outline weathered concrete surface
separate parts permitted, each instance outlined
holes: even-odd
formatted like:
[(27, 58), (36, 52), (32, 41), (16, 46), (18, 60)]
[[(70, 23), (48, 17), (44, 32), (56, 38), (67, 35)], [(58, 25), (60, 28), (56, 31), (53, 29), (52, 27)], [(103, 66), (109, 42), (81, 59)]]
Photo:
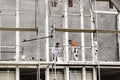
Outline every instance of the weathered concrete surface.
[(120, 0), (111, 0), (112, 2), (119, 12), (120, 12)]
[[(100, 49), (99, 54), (100, 60), (103, 61), (117, 61), (117, 39), (116, 34), (99, 34), (98, 37), (98, 41)], [(46, 43), (45, 39), (39, 41), (40, 43), (40, 48), (37, 46), (38, 42), (37, 41), (33, 41), (25, 43), (22, 43), (23, 40), (26, 39), (36, 38), (37, 37), (37, 33), (35, 32), (20, 32), (20, 45), (23, 46), (24, 46), (24, 54), (25, 54), (31, 57), (32, 56), (34, 56), (36, 59), (37, 50), (39, 49), (41, 58), (44, 58), (45, 60), (45, 43)], [(20, 26), (23, 27), (31, 27), (33, 28), (35, 23), (34, 22), (34, 9), (35, 4), (34, 0), (20, 0)], [(15, 23), (16, 19), (14, 18), (17, 17), (13, 14), (15, 14), (15, 9), (16, 3), (15, 5), (15, 0), (0, 0), (0, 10), (4, 13), (11, 13), (14, 15), (2, 15), (1, 21), (2, 19), (2, 24), (0, 25), (7, 27), (15, 27)], [(80, 16), (73, 16), (69, 14), (80, 14), (80, 4), (79, 6), (80, 1), (78, 0), (74, 0), (74, 4), (73, 7), (68, 7), (68, 27), (71, 28), (79, 29), (81, 24)], [(116, 15), (98, 14), (98, 23), (99, 29), (109, 29), (113, 30), (117, 29), (116, 22)], [(39, 3), (38, 7), (39, 7), (38, 19), (39, 37), (44, 37), (45, 35), (45, 2), (40, 0)], [(15, 45), (15, 32), (2, 32), (2, 45)], [(64, 13), (64, 9), (62, 0), (61, 2), (60, 0), (56, 8), (54, 6), (52, 14), (62, 16)], [(64, 27), (64, 17), (53, 17), (53, 23), (55, 27), (62, 28)], [(71, 39), (77, 42), (79, 47), (81, 44), (81, 33), (69, 33), (69, 39)], [(97, 10), (111, 11), (108, 7), (108, 5), (109, 3), (105, 1), (105, 2), (98, 1), (97, 4)], [(64, 37), (62, 32), (56, 32), (55, 37), (55, 42), (60, 42), (61, 47), (62, 46), (66, 46), (64, 43), (63, 37)], [(88, 15), (90, 15), (90, 7), (89, 0), (84, 0), (83, 8), (84, 10), (84, 15)], [(92, 60), (92, 50), (91, 48), (87, 48), (85, 49), (86, 59), (88, 61)], [(89, 33), (85, 33), (85, 46), (91, 46), (91, 34)], [(84, 19), (84, 25), (86, 29), (90, 29), (90, 17), (88, 16), (87, 17), (85, 16)], [(51, 42), (49, 43), (51, 48), (54, 44), (54, 39), (52, 38), (48, 40)], [(79, 57), (81, 61), (81, 49), (79, 49)], [(51, 56), (51, 49), (50, 51), (50, 58)], [(22, 53), (22, 48), (20, 48), (20, 49)], [(2, 50), (6, 50), (7, 52), (7, 48)], [(112, 11), (117, 11), (113, 9)], [(50, 15), (49, 17), (49, 21), (50, 19)], [(60, 55), (63, 56), (64, 54)], [(50, 22), (51, 25), (51, 21), (48, 22)], [(68, 54), (70, 54), (69, 52)]]

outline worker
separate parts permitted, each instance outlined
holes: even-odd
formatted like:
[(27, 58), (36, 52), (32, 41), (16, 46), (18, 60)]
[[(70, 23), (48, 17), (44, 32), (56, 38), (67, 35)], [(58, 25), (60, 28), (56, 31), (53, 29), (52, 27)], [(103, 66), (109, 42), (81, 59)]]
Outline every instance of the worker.
[(70, 44), (72, 48), (71, 48), (72, 60), (77, 61), (78, 59), (78, 54), (76, 46), (77, 44), (75, 41), (69, 40), (69, 44)]
[(58, 58), (60, 54), (60, 47), (59, 49), (60, 43), (56, 43), (54, 48), (53, 46), (52, 48), (53, 60), (56, 61), (58, 61)]

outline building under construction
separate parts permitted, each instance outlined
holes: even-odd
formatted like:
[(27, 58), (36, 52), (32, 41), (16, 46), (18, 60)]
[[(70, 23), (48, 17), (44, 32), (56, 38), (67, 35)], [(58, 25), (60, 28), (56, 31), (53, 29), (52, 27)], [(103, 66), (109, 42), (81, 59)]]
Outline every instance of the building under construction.
[[(120, 34), (119, 36), (120, 30), (120, 0), (0, 0), (0, 80), (120, 80)], [(71, 47), (68, 42), (70, 40), (76, 41), (77, 45), (76, 48), (78, 51), (78, 61), (72, 60)], [(54, 61), (52, 53), (52, 47), (54, 47), (56, 42), (60, 42), (60, 56), (58, 57), (58, 61)]]

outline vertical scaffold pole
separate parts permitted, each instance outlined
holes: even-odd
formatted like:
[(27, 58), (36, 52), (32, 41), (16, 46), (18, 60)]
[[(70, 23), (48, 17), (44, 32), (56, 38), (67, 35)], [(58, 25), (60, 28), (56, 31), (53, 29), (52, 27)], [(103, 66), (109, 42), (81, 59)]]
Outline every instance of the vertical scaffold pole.
[[(64, 8), (63, 6), (64, 10), (64, 28), (68, 29), (68, 10), (67, 12), (68, 4), (68, 0), (64, 0)], [(67, 62), (69, 61), (69, 57), (68, 48), (69, 47), (65, 47), (64, 51), (65, 50), (64, 54), (65, 53), (64, 59), (66, 63)], [(69, 80), (69, 67), (67, 66), (64, 71), (65, 72), (64, 76), (64, 80)], [(63, 39), (64, 38), (63, 40), (65, 41), (63, 41), (65, 45), (65, 46), (68, 46), (68, 33), (69, 32), (65, 32), (64, 35)]]
[(82, 70), (82, 80), (86, 80), (86, 67), (83, 67)]
[[(81, 25), (81, 29), (84, 29), (84, 16), (83, 5), (83, 1), (85, 0), (80, 0), (80, 10), (81, 18), (80, 16), (81, 23), (80, 27)], [(84, 33), (82, 31), (81, 36), (81, 42), (82, 50), (81, 48), (82, 52), (82, 61), (85, 62), (85, 46)], [(86, 68), (84, 66), (82, 69), (82, 80), (86, 80)]]
[[(48, 6), (48, 0), (45, 0), (45, 36), (49, 36), (49, 18), (48, 20), (49, 16), (48, 11), (49, 11)], [(46, 62), (49, 62), (49, 38), (46, 38), (45, 41), (45, 52), (46, 58)], [(49, 80), (49, 67), (47, 67), (45, 71), (45, 80)]]
[(18, 66), (16, 68), (16, 79), (14, 80), (20, 80), (20, 70)]
[[(48, 6), (48, 0), (45, 0), (45, 11), (46, 9), (45, 14), (45, 36), (49, 36), (49, 18), (48, 20), (49, 16), (48, 11), (49, 11)], [(46, 38), (45, 41), (45, 49), (46, 61), (49, 62), (49, 38)]]
[[(119, 47), (118, 51), (119, 49), (119, 53), (118, 56), (119, 54), (118, 58), (119, 62), (120, 60), (120, 34), (118, 34), (118, 41)], [(117, 25), (119, 31), (120, 29), (120, 14), (119, 12), (117, 19)]]
[[(92, 59), (94, 63), (95, 61), (95, 52), (94, 39), (95, 38), (94, 33), (91, 33), (91, 38), (92, 50)], [(89, 0), (90, 2), (90, 8), (91, 20), (91, 29), (95, 29), (95, 27), (94, 24), (95, 26), (94, 22), (93, 9), (93, 8), (91, 0)], [(96, 68), (97, 67), (93, 67), (93, 72), (92, 70), (93, 74), (93, 77), (92, 75), (93, 79), (93, 80), (97, 80), (97, 74), (96, 71), (97, 73)]]
[[(20, 42), (20, 32), (18, 31), (16, 31), (16, 60), (18, 63), (19, 59), (19, 54), (20, 50), (19, 46)], [(19, 28), (20, 23), (19, 25), (20, 22), (19, 19), (19, 0), (16, 0), (16, 28)], [(16, 68), (16, 80), (20, 80), (20, 74), (19, 76), (20, 73), (18, 65)]]
[(69, 74), (69, 67), (68, 66), (66, 67), (64, 72), (65, 72), (64, 76), (64, 80), (70, 80), (69, 77), (70, 77)]
[[(2, 11), (0, 11), (0, 27), (2, 27), (2, 19), (1, 21), (2, 16), (2, 14), (1, 16)], [(2, 44), (2, 40), (1, 31), (0, 32), (0, 46)], [(1, 54), (2, 56), (1, 51), (1, 47), (0, 50), (0, 61), (1, 59)]]
[[(64, 28), (67, 29), (68, 29), (68, 14), (67, 9), (68, 5), (66, 4), (68, 4), (67, 0), (64, 0)], [(64, 52), (65, 54), (64, 58), (67, 63), (69, 60), (69, 59), (68, 46), (67, 48), (66, 46), (64, 50), (66, 51)], [(63, 39), (64, 37), (63, 41), (64, 39), (63, 43), (64, 41), (63, 45), (64, 43), (67, 47), (68, 45), (68, 32), (65, 32)]]
[[(92, 51), (92, 61), (95, 62), (95, 52), (94, 49), (95, 51), (94, 44), (94, 33), (91, 33), (91, 39)], [(91, 21), (91, 29), (95, 29), (94, 22), (93, 9), (92, 5), (91, 0), (89, 0), (90, 2), (90, 9), (91, 19), (90, 23)]]
[(46, 68), (45, 73), (45, 80), (50, 80), (49, 72), (49, 68)]
[[(98, 48), (99, 50), (98, 39), (98, 27), (99, 29), (98, 24), (98, 15), (99, 14), (95, 13), (95, 25), (96, 31), (95, 35), (96, 39), (95, 41), (96, 47), (96, 54), (97, 58), (96, 61), (97, 59), (98, 71), (97, 69), (98, 73), (97, 71), (98, 75), (98, 80), (101, 80), (101, 76), (99, 75), (101, 75), (100, 70), (99, 57), (99, 52)], [(96, 13), (97, 10), (97, 0), (94, 0), (94, 9)]]
[[(85, 62), (85, 46), (84, 33), (82, 31), (81, 36), (81, 42), (82, 50), (81, 48), (82, 52), (82, 61)], [(81, 23), (80, 27), (81, 25), (81, 29), (84, 29), (84, 18), (83, 5), (83, 1), (85, 0), (80, 0), (80, 10), (81, 18), (80, 16)]]
[[(18, 31), (16, 31), (16, 61), (19, 61), (19, 57), (20, 47), (19, 49), (20, 41), (20, 32)], [(16, 28), (19, 28), (20, 24), (18, 23), (20, 23), (19, 16), (19, 0), (16, 0)]]
[(97, 73), (95, 66), (93, 69), (93, 80), (97, 80), (97, 74), (96, 71)]
[[(37, 28), (38, 26), (38, 19), (39, 5), (39, 0), (35, 0), (35, 28)], [(36, 43), (37, 47), (37, 55), (36, 58), (37, 56), (37, 61), (40, 61), (40, 55), (41, 57), (40, 52), (40, 39), (37, 40), (37, 45)], [(41, 67), (40, 62), (37, 67), (37, 80), (40, 80), (41, 70), (40, 71)], [(39, 28), (38, 27), (37, 37), (38, 39), (40, 37), (40, 32)]]

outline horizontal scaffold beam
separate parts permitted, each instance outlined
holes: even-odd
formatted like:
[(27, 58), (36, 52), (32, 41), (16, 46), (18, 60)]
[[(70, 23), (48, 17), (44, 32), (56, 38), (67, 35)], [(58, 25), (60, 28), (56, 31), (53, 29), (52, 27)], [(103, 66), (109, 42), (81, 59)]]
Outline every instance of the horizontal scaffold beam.
[[(56, 64), (56, 66), (98, 66), (98, 64), (91, 61), (82, 62), (80, 61), (68, 62), (70, 63), (64, 62), (58, 62), (54, 63), (52, 60), (52, 62), (38, 61), (18, 61), (20, 62), (12, 61), (0, 61), (0, 66), (38, 66), (39, 64), (42, 65), (52, 65)], [(99, 62), (99, 65), (102, 66), (120, 66), (120, 62)]]
[(120, 30), (104, 30), (96, 29), (98, 30), (94, 29), (67, 29), (59, 28), (55, 28), (55, 31), (64, 32), (68, 32), (81, 33), (81, 32), (88, 33), (94, 33), (98, 32), (99, 33), (112, 33), (119, 34), (120, 32)]
[(0, 27), (0, 31), (37, 31), (37, 29), (35, 28), (12, 28), (4, 27)]

